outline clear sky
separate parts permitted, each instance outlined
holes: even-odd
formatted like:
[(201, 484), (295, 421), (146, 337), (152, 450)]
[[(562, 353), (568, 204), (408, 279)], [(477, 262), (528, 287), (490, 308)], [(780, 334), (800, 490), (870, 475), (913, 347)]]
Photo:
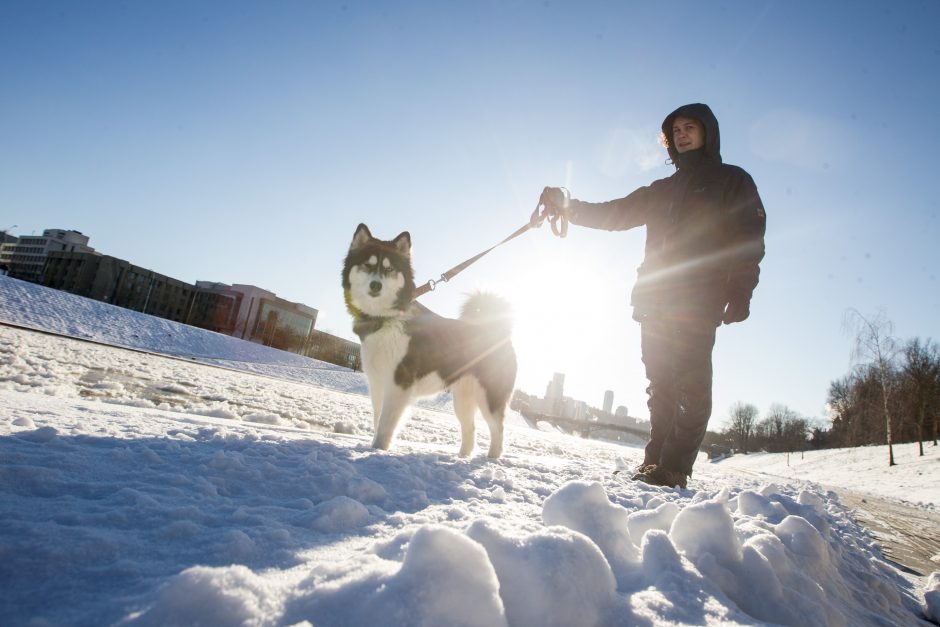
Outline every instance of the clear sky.
[[(883, 307), (900, 338), (940, 338), (937, 103), (940, 99), (940, 2), (745, 2), (699, 3), (514, 1), (382, 2), (0, 2), (0, 226), (20, 235), (67, 227), (86, 233), (97, 250), (180, 279), (254, 284), (321, 310), (317, 328), (354, 338), (342, 300), (339, 266), (359, 221), (383, 239), (410, 230), (419, 283), (494, 244), (524, 223), (544, 185), (567, 185), (576, 198), (610, 200), (672, 173), (656, 135), (664, 115), (683, 103), (708, 102), (720, 120), (724, 161), (745, 167), (757, 183), (768, 213), (767, 253), (748, 322), (719, 329), (715, 353), (715, 428), (735, 401), (751, 402), (763, 412), (781, 402), (811, 418), (822, 418), (828, 383), (849, 371), (851, 340), (842, 330), (843, 313), (851, 307), (870, 314)], [(566, 372), (566, 393), (599, 406), (607, 389), (636, 416), (647, 417), (638, 325), (630, 319), (629, 294), (642, 253), (644, 230), (616, 233), (574, 227), (565, 241), (544, 230), (527, 234), (486, 257), (421, 301), (442, 315), (455, 316), (464, 293), (480, 287), (496, 290), (514, 301), (520, 388), (541, 395), (553, 372)]]

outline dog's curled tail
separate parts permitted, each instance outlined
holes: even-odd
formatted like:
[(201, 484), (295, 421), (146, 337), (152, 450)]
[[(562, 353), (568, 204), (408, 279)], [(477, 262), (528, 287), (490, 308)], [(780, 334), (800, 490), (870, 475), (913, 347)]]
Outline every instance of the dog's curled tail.
[(512, 308), (509, 302), (505, 299), (492, 293), (479, 291), (468, 296), (461, 309), (460, 319), (470, 323), (484, 325), (496, 331), (502, 336), (509, 336), (512, 331), (513, 322), (512, 317)]

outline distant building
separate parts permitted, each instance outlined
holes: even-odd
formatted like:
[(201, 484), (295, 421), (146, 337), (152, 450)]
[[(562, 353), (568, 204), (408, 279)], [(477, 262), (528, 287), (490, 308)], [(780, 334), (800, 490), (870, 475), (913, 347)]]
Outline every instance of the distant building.
[(560, 411), (555, 415), (576, 420), (584, 420), (588, 417), (589, 407), (586, 402), (573, 399), (569, 397), (563, 397), (560, 406)]
[[(88, 245), (89, 238), (76, 231), (47, 228), (41, 237), (27, 236), (17, 238), (0, 233), (0, 271), (15, 277), (129, 309), (184, 323), (300, 354), (307, 354), (315, 337), (314, 328), (318, 313), (316, 309), (280, 298), (272, 292), (250, 285), (200, 281), (193, 285), (133, 264), (127, 261), (98, 253)], [(336, 355), (337, 364), (359, 368), (358, 344), (320, 333), (316, 338), (323, 350)]]
[(320, 360), (358, 370), (362, 370), (360, 344), (317, 330), (313, 330), (307, 350), (306, 355)]
[(547, 385), (542, 412), (551, 415), (560, 415), (562, 399), (564, 398), (564, 381), (565, 377), (564, 373), (554, 373), (553, 378)]
[(190, 310), (195, 291), (194, 286), (184, 282), (132, 264), (127, 261), (95, 252), (61, 252), (53, 251), (48, 254), (41, 283), (47, 286), (133, 310), (184, 323)]
[(239, 314), (244, 298), (244, 293), (235, 290), (225, 284), (198, 280), (195, 284), (195, 295), (186, 322), (191, 325), (229, 335), (236, 335), (236, 328)]
[(9, 274), (10, 264), (13, 252), (18, 241), (17, 237), (10, 234), (6, 231), (0, 231), (0, 275), (5, 275)]
[(11, 236), (4, 232), (0, 236), (0, 274), (5, 276), (9, 274), (10, 264), (13, 251), (18, 240), (15, 236)]
[(627, 407), (623, 406), (618, 406), (611, 421), (614, 424), (626, 427), (645, 429), (649, 429), (649, 423), (634, 417), (631, 417), (628, 413)]
[(9, 243), (3, 246), (4, 258), (1, 262), (6, 265), (10, 276), (24, 280), (38, 283), (43, 281), (45, 264), (51, 252), (91, 252), (95, 250), (87, 245), (90, 238), (77, 231), (60, 229), (45, 229), (42, 236), (21, 236), (13, 245), (11, 251)]
[(274, 293), (252, 285), (236, 284), (230, 286), (222, 283), (198, 281), (195, 286), (198, 292), (194, 302), (194, 314), (189, 323), (221, 332), (250, 341), (306, 355), (318, 313), (316, 309), (277, 297)]
[(553, 424), (557, 427), (579, 433), (584, 437), (596, 437), (616, 441), (635, 441), (639, 438), (648, 438), (650, 427), (649, 423), (629, 416), (626, 406), (618, 406), (612, 415), (613, 391), (605, 391), (603, 410), (589, 406), (586, 402), (564, 396), (564, 374), (556, 372), (547, 386), (544, 399), (529, 395), (519, 389), (514, 392), (511, 405), (512, 409), (521, 413), (531, 423), (542, 421)]

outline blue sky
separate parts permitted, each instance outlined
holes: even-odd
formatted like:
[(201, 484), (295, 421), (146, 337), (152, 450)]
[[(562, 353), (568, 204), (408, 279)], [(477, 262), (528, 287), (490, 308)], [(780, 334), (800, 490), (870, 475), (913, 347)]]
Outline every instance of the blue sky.
[[(186, 281), (205, 280), (254, 284), (320, 309), (319, 328), (352, 338), (340, 287), (340, 262), (359, 221), (384, 238), (411, 231), (418, 279), (423, 282), (495, 243), (524, 223), (544, 185), (567, 185), (575, 197), (595, 201), (613, 199), (671, 173), (655, 137), (662, 118), (681, 103), (708, 102), (720, 120), (723, 159), (752, 173), (768, 212), (767, 256), (748, 322), (718, 329), (713, 425), (718, 427), (735, 401), (752, 402), (765, 412), (776, 401), (812, 418), (822, 418), (828, 383), (848, 372), (851, 341), (841, 328), (848, 307), (872, 314), (883, 307), (900, 338), (940, 338), (937, 167), (940, 43), (933, 30), (940, 17), (938, 2), (728, 2), (724, 3), (496, 2), (57, 3), (8, 1), (0, 4), (0, 224), (22, 234), (69, 227), (87, 234), (96, 249)], [(600, 406), (606, 388), (635, 415), (647, 417), (637, 324), (631, 321), (628, 300), (643, 245), (643, 230), (614, 234), (574, 227), (565, 241), (535, 231), (496, 251), (421, 301), (441, 314), (455, 316), (464, 293), (479, 287), (497, 290), (515, 302), (521, 388), (541, 395), (553, 371), (566, 372), (568, 393)]]

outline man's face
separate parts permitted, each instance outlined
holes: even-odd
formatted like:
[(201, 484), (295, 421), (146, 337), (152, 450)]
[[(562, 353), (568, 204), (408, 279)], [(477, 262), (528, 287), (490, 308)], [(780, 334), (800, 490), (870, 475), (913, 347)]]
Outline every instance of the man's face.
[(672, 142), (678, 152), (683, 153), (687, 151), (697, 149), (704, 146), (705, 134), (702, 124), (697, 120), (684, 117), (678, 117), (673, 121), (672, 132)]

